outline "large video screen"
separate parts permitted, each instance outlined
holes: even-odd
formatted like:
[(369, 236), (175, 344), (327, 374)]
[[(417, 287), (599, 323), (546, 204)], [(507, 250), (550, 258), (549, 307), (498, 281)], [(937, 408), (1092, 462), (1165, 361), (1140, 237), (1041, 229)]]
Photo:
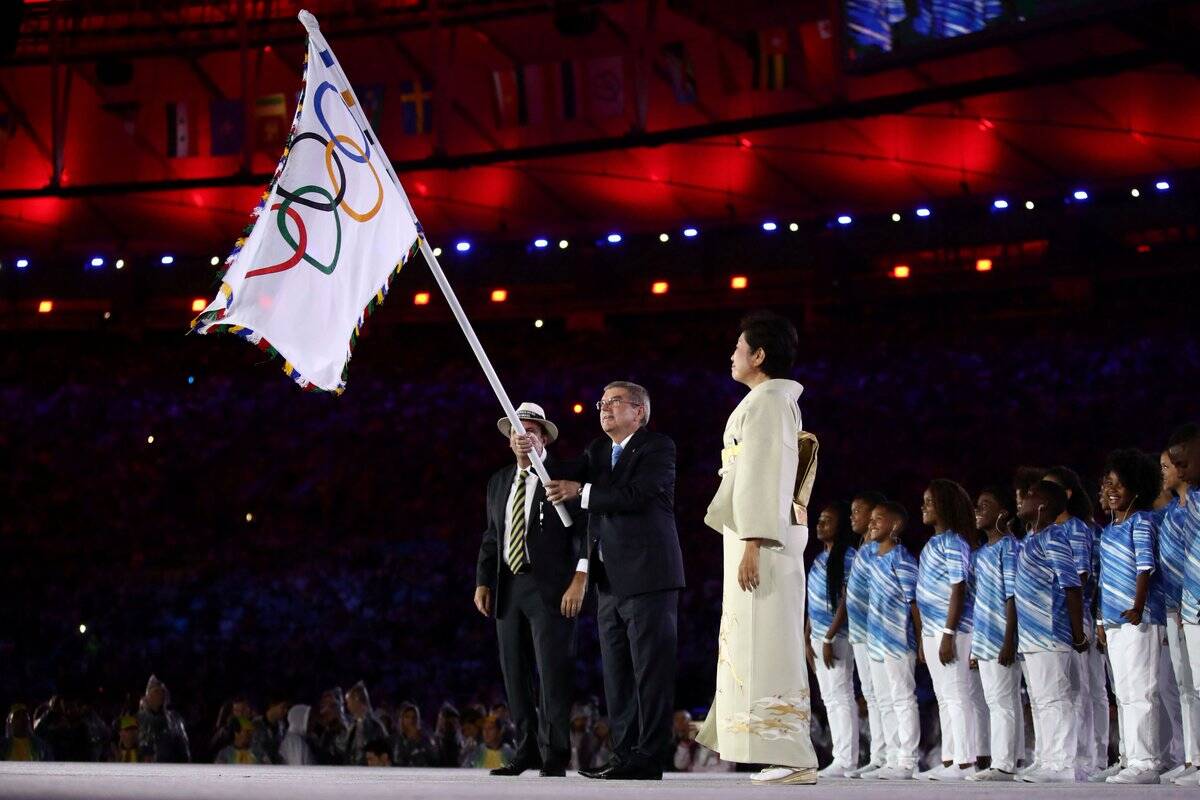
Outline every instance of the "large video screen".
[(1114, 5), (1103, 0), (842, 0), (845, 32), (847, 68), (880, 66), (945, 50), (962, 38), (991, 33), (1002, 36), (1043, 20), (1073, 16), (1078, 12)]

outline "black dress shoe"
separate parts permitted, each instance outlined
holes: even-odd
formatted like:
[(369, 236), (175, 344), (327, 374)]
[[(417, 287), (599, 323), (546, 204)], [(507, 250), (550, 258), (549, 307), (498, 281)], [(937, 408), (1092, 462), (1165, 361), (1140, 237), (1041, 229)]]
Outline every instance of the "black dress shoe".
[(618, 766), (619, 762), (614, 759), (598, 767), (578, 770), (578, 774), (583, 777), (593, 779), (599, 778), (604, 774)]
[(539, 764), (515, 760), (502, 767), (490, 771), (490, 776), (518, 776), (529, 769), (538, 768)]
[(638, 765), (627, 763), (616, 766), (596, 776), (599, 780), (662, 780), (662, 769), (647, 765)]

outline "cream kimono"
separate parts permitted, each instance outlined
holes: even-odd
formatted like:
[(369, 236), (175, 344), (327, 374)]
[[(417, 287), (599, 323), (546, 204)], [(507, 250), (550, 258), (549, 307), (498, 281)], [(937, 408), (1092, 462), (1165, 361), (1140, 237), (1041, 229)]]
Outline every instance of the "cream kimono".
[[(724, 578), (715, 699), (696, 740), (728, 761), (814, 769), (818, 764), (810, 737), (810, 694), (804, 642), (805, 574), (803, 556), (808, 537), (807, 526), (794, 524), (792, 501), (797, 492), (802, 434), (798, 399), (804, 387), (791, 380), (771, 379), (753, 388), (729, 416), (723, 439), (721, 483), (704, 522), (724, 535)], [(760, 586), (751, 593), (738, 587), (738, 571), (747, 538), (765, 539), (760, 550)], [(816, 450), (806, 453), (801, 495), (806, 503)]]

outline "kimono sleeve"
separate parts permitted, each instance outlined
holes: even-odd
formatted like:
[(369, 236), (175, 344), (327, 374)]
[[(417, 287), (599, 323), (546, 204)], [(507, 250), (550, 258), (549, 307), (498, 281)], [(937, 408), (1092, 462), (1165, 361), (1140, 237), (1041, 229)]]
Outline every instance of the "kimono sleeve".
[(784, 520), (780, 512), (791, 500), (783, 495), (781, 487), (785, 485), (790, 489), (793, 484), (793, 475), (786, 481), (781, 480), (785, 443), (790, 439), (794, 448), (795, 434), (791, 424), (792, 414), (781, 395), (766, 392), (747, 405), (742, 423), (732, 501), (732, 515), (736, 532), (740, 539), (767, 539), (778, 547)]

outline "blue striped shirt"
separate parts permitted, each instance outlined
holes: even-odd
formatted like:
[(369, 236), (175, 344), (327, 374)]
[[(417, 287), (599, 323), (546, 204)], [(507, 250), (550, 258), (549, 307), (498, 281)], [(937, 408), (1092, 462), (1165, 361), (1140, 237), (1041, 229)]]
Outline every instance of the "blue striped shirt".
[[(1153, 513), (1144, 510), (1134, 512), (1123, 523), (1111, 523), (1102, 530), (1100, 546), (1101, 556), (1100, 576), (1101, 620), (1107, 625), (1127, 624), (1121, 613), (1134, 606), (1138, 573), (1155, 571), (1157, 562)], [(1143, 622), (1151, 624), (1165, 624), (1165, 616), (1161, 591), (1152, 586), (1143, 609)]]
[(861, 644), (867, 642), (870, 576), (871, 570), (870, 561), (878, 549), (879, 543), (870, 541), (857, 549), (854, 561), (848, 573), (846, 589), (847, 617), (849, 640), (850, 644)]
[(1184, 621), (1195, 624), (1200, 624), (1200, 488), (1193, 488), (1188, 491), (1186, 510), (1189, 512), (1185, 521), (1186, 557), (1182, 588), (1181, 617)]
[(903, 545), (897, 544), (888, 552), (875, 555), (871, 560), (868, 625), (868, 652), (871, 659), (877, 661), (915, 654), (917, 645), (909, 606), (915, 599), (919, 567), (917, 561)]
[[(828, 595), (828, 566), (829, 551), (822, 550), (810, 567), (807, 583), (808, 612), (811, 638), (824, 639), (836, 611), (836, 606), (830, 606)], [(849, 546), (844, 555), (843, 589), (854, 561), (855, 549)], [(838, 632), (837, 636), (845, 636), (847, 632), (844, 626)]]
[(1098, 568), (1096, 538), (1097, 528), (1086, 521), (1076, 517), (1069, 517), (1062, 525), (1067, 534), (1077, 572), (1088, 575), (1088, 583), (1082, 587), (1083, 617), (1085, 621), (1093, 618), (1090, 599), (1094, 596), (1098, 582)]
[(1007, 626), (1007, 599), (1015, 597), (1017, 560), (1020, 543), (1011, 535), (1005, 535), (995, 542), (983, 545), (973, 555), (974, 588), (975, 592), (974, 621), (971, 656), (976, 659), (989, 661), (996, 660), (1003, 645)]
[(1017, 558), (1015, 598), (1018, 621), (1018, 648), (1021, 653), (1070, 650), (1073, 637), (1066, 605), (1065, 589), (1081, 586), (1067, 533), (1061, 525), (1053, 524), (1035, 533), (1029, 533), (1021, 543)]
[(1189, 522), (1191, 518), (1191, 508), (1180, 504), (1179, 500), (1176, 496), (1167, 506), (1155, 513), (1158, 533), (1158, 555), (1159, 579), (1166, 609), (1179, 609), (1182, 602), (1184, 577), (1189, 537)]
[(955, 584), (964, 583), (964, 600), (957, 627), (958, 632), (968, 632), (972, 630), (973, 606), (973, 593), (970, 585), (971, 549), (965, 539), (954, 531), (948, 530), (932, 537), (921, 551), (916, 599), (922, 620), (923, 634), (929, 636), (940, 635), (939, 630), (946, 627), (951, 589)]

